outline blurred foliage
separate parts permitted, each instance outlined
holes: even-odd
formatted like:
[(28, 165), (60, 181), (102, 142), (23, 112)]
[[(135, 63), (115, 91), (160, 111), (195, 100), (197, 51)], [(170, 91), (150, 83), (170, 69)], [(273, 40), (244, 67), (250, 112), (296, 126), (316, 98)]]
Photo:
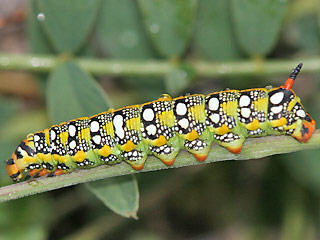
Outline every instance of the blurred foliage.
[(231, 5), (236, 36), (243, 50), (250, 56), (263, 56), (269, 53), (274, 46), (278, 38), (282, 23), (287, 3), (287, 0), (272, 0), (268, 1), (254, 0), (232, 0)]
[(131, 174), (126, 176), (116, 177), (115, 178), (102, 180), (88, 183), (87, 187), (107, 206), (115, 212), (123, 216), (137, 218), (137, 213), (139, 205), (139, 198), (138, 185), (136, 179)]
[[(184, 0), (109, 0), (79, 1), (29, 0), (26, 31), (31, 53), (44, 54), (57, 54), (62, 62), (47, 75), (34, 76), (42, 81), (43, 93), (40, 99), (29, 99), (4, 95), (0, 97), (0, 154), (1, 158), (0, 181), (3, 186), (9, 183), (3, 164), (18, 143), (26, 134), (49, 126), (50, 122), (57, 122), (102, 111), (111, 105), (116, 107), (145, 102), (167, 92), (175, 96), (189, 92), (211, 92), (229, 88), (251, 88), (283, 82), (287, 76), (279, 76), (269, 79), (254, 78), (200, 79), (186, 66), (181, 66), (180, 59), (222, 60), (239, 61), (250, 58), (262, 61), (275, 58), (305, 57), (319, 55), (320, 50), (319, 19), (319, 2), (315, 0)], [(90, 184), (93, 191), (102, 202), (80, 186), (55, 191), (5, 203), (0, 205), (0, 239), (59, 239), (63, 238), (88, 239), (83, 236), (91, 236), (95, 239), (252, 239), (320, 239), (319, 222), (320, 178), (319, 149), (267, 158), (263, 161), (223, 162), (203, 167), (192, 167), (137, 175), (141, 193), (141, 201), (138, 214), (139, 221), (117, 217), (106, 209), (105, 205), (119, 213), (135, 216), (138, 207), (137, 203), (139, 194), (136, 181), (131, 178), (128, 182), (116, 178)], [(178, 66), (164, 79), (134, 78), (101, 78), (96, 81), (72, 61), (73, 56), (105, 57), (112, 59), (167, 59)], [(320, 115), (318, 74), (302, 74), (294, 88), (313, 117), (318, 121)]]
[(101, 112), (110, 107), (110, 105), (107, 101), (104, 93), (100, 87), (95, 82), (92, 78), (85, 73), (77, 66), (73, 62), (69, 61), (61, 64), (52, 71), (48, 79), (47, 94), (47, 103), (49, 115), (54, 125), (74, 118), (92, 115), (96, 113)]

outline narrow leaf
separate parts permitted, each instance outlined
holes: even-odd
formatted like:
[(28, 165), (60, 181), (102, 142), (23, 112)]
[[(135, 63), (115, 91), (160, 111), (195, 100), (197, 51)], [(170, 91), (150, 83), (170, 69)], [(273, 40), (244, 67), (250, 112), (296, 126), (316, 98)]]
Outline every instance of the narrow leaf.
[(191, 38), (193, 29), (197, 2), (196, 0), (138, 0), (139, 6), (143, 15), (145, 26), (155, 46), (161, 55), (168, 57), (174, 57), (181, 56), (185, 51)]
[[(193, 166), (206, 163), (216, 162), (218, 161), (256, 159), (265, 157), (270, 155), (281, 154), (309, 149), (320, 149), (320, 130), (318, 129), (307, 143), (301, 143), (289, 136), (269, 136), (258, 138), (251, 138), (247, 139), (240, 154), (234, 154), (222, 147), (215, 144), (212, 146), (207, 159), (204, 163), (201, 163), (195, 159), (193, 155), (185, 151), (181, 151), (176, 158), (174, 165), (169, 168), (176, 168), (184, 166)], [(37, 180), (37, 187), (27, 181), (0, 188), (0, 202), (8, 201), (30, 195), (81, 183), (92, 181), (99, 179), (110, 177), (120, 176), (133, 173), (132, 167), (125, 163), (121, 163), (115, 167), (103, 166), (86, 170), (87, 171), (77, 171), (52, 178), (41, 178)], [(156, 171), (154, 170), (168, 169), (168, 166), (164, 164), (157, 158), (149, 155), (145, 168), (139, 172)]]
[(235, 37), (233, 33), (231, 18), (230, 13), (230, 0), (217, 0), (213, 1), (209, 0), (200, 0), (199, 3), (196, 22), (196, 33), (194, 36), (194, 50), (200, 53), (201, 57), (206, 58), (212, 60), (225, 60), (234, 59), (239, 57), (239, 51), (236, 45)]
[(119, 177), (111, 178), (90, 183), (87, 184), (88, 188), (107, 206), (112, 210), (117, 213), (125, 217), (130, 217), (137, 218), (137, 214), (139, 202), (139, 198), (138, 185), (136, 179), (132, 174), (127, 176), (123, 176)]
[(102, 47), (106, 52), (115, 58), (136, 59), (153, 58), (153, 51), (142, 24), (137, 7), (135, 2), (131, 0), (103, 0), (102, 3), (96, 29), (97, 33), (97, 36)]
[(267, 55), (271, 51), (279, 37), (281, 27), (284, 16), (287, 0), (267, 0), (269, 1), (261, 0), (232, 0), (231, 4), (233, 16), (233, 21), (237, 38), (240, 45), (247, 54), (253, 56), (262, 56)]
[[(102, 3), (96, 27), (97, 37), (101, 46), (105, 53), (115, 59), (147, 59), (154, 58), (155, 54), (150, 41), (144, 29), (141, 17), (138, 10), (136, 2), (131, 0), (103, 0)], [(125, 78), (124, 80), (127, 86), (141, 93), (145, 98), (150, 99), (160, 95), (163, 91), (163, 80), (150, 80), (150, 78), (144, 78)]]
[(49, 43), (48, 39), (44, 32), (38, 19), (38, 14), (41, 14), (40, 13), (36, 5), (36, 4), (35, 0), (30, 0), (29, 3), (29, 11), (27, 21), (27, 27), (26, 29), (30, 48), (33, 53), (48, 54), (53, 52), (53, 50)]
[(47, 101), (50, 119), (55, 123), (61, 122), (84, 116), (89, 116), (107, 110), (109, 106), (106, 100), (106, 97), (103, 91), (93, 79), (72, 62), (69, 61), (59, 65), (50, 73), (47, 92)]
[(46, 0), (37, 0), (38, 5), (38, 9), (43, 16), (42, 19), (42, 23), (45, 30), (55, 49), (60, 53), (72, 53), (78, 50), (84, 43), (93, 27), (93, 24), (99, 8), (99, 0), (92, 0), (88, 1), (84, 0), (70, 0), (66, 1)]

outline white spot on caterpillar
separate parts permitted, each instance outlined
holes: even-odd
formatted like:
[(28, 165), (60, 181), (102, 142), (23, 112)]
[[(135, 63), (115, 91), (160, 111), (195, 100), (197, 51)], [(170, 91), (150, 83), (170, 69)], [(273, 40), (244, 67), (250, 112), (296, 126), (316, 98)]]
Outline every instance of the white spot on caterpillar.
[(97, 121), (93, 121), (92, 123), (91, 121), (90, 128), (91, 132), (98, 132), (99, 130), (99, 123)]
[(74, 139), (73, 142), (72, 140), (69, 144), (69, 146), (71, 149), (75, 149), (76, 145), (76, 143)]
[(183, 103), (178, 103), (176, 107), (176, 111), (177, 115), (183, 116), (184, 115), (187, 113), (187, 108), (185, 104)]
[(271, 108), (271, 111), (276, 114), (280, 113), (282, 111), (283, 107), (281, 104), (280, 106), (276, 106)]
[(51, 130), (50, 132), (50, 136), (51, 140), (54, 140), (56, 138), (56, 134), (55, 131)]
[(146, 121), (152, 121), (154, 118), (154, 111), (150, 108), (146, 108), (143, 112), (143, 119)]
[(189, 122), (187, 118), (184, 118), (180, 120), (179, 119), (178, 123), (181, 127), (185, 129), (188, 128)]
[(219, 100), (216, 98), (214, 97), (210, 99), (208, 103), (208, 106), (210, 110), (214, 111), (218, 110), (219, 106)]
[(169, 147), (166, 147), (164, 150), (165, 155), (166, 154), (169, 154), (171, 150)]
[(274, 94), (270, 97), (270, 102), (275, 105), (281, 103), (284, 97), (284, 93), (282, 92), (278, 92)]
[(115, 132), (118, 137), (122, 139), (123, 138), (124, 138), (123, 122), (123, 118), (122, 115), (116, 115), (113, 120), (113, 124), (115, 129)]
[(123, 119), (122, 115), (116, 115), (113, 120), (113, 124), (115, 128), (119, 128), (120, 126), (122, 129), (123, 123)]
[(24, 156), (27, 155), (28, 155), (26, 151), (25, 151), (20, 147), (17, 148), (18, 152), (22, 153), (20, 154)]
[(298, 110), (296, 114), (298, 114), (296, 115), (302, 118), (306, 117), (306, 114), (304, 110), (300, 109), (301, 110)]
[(249, 106), (250, 102), (251, 102), (250, 97), (246, 95), (242, 95), (239, 100), (239, 107), (242, 107)]
[(36, 142), (40, 140), (40, 137), (38, 135), (34, 135), (34, 141)]
[(117, 128), (116, 130), (116, 134), (119, 138), (123, 139), (125, 134), (123, 128)]
[(101, 136), (100, 135), (96, 135), (92, 137), (92, 139), (94, 142), (95, 143), (98, 145), (101, 143)]
[(251, 113), (251, 112), (250, 108), (241, 108), (241, 115), (245, 118), (249, 118)]
[(155, 125), (152, 124), (146, 127), (146, 128), (148, 135), (152, 135), (156, 134), (157, 129)]
[(76, 132), (76, 127), (73, 125), (69, 125), (68, 129), (69, 133), (70, 136), (73, 137), (75, 136)]
[(211, 115), (210, 114), (210, 118), (212, 122), (217, 124), (219, 122), (220, 118), (219, 114), (215, 113)]

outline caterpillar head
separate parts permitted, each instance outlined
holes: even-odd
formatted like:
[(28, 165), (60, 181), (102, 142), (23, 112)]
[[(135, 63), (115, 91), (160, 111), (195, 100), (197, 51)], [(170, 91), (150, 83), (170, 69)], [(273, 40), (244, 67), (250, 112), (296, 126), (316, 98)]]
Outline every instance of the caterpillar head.
[(7, 160), (6, 165), (6, 169), (8, 174), (14, 182), (17, 182), (23, 179), (24, 179), (24, 175), (25, 175), (23, 171), (25, 167), (25, 158), (28, 157), (32, 157), (33, 153), (33, 151), (29, 144), (28, 140), (23, 140), (17, 147), (13, 154), (12, 154), (10, 159)]
[(269, 119), (274, 129), (280, 131), (280, 132), (284, 131), (288, 134), (292, 136), (301, 142), (306, 142), (312, 135), (315, 129), (315, 121), (311, 118), (310, 114), (305, 111), (300, 99), (294, 92), (292, 89), (293, 84), (302, 66), (301, 62), (292, 72), (287, 80), (284, 85), (278, 88), (272, 89), (268, 92), (269, 98), (268, 111), (269, 115)]

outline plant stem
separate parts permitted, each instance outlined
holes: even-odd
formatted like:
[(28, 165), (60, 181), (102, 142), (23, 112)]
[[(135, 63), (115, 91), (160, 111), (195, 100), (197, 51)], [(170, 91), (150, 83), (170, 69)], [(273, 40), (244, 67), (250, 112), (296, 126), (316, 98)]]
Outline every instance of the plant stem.
[[(0, 202), (11, 200), (38, 193), (86, 182), (110, 177), (136, 173), (139, 173), (134, 170), (126, 163), (121, 163), (115, 166), (106, 166), (106, 165), (86, 170), (78, 170), (68, 174), (50, 178), (43, 178), (11, 185), (0, 188)], [(287, 136), (271, 136), (259, 138), (251, 138), (246, 140), (241, 153), (236, 155), (229, 152), (216, 144), (213, 145), (207, 160), (204, 163), (214, 162), (228, 160), (237, 160), (256, 159), (271, 155), (298, 151), (308, 149), (320, 148), (320, 130), (317, 130), (311, 139), (306, 143), (300, 143), (291, 137)], [(176, 168), (186, 166), (202, 164), (202, 163), (197, 162), (193, 156), (185, 151), (181, 151), (177, 157), (173, 166), (169, 167), (165, 166), (160, 160), (154, 157), (149, 157), (144, 168), (140, 172), (160, 170), (170, 168)]]
[[(181, 65), (188, 66), (200, 77), (236, 76), (250, 75), (261, 76), (271, 74), (287, 74), (300, 62), (304, 63), (303, 72), (320, 72), (320, 58), (310, 58), (302, 59), (298, 59), (267, 60), (261, 62), (244, 60), (233, 62), (213, 62), (196, 60), (181, 62)], [(95, 75), (126, 76), (158, 76), (162, 77), (169, 73), (180, 65), (164, 60), (115, 60), (79, 58), (72, 59), (81, 66), (86, 71)], [(0, 53), (0, 70), (21, 71), (19, 70), (34, 72), (48, 72), (54, 68), (60, 62), (66, 59), (52, 55), (17, 55)]]

